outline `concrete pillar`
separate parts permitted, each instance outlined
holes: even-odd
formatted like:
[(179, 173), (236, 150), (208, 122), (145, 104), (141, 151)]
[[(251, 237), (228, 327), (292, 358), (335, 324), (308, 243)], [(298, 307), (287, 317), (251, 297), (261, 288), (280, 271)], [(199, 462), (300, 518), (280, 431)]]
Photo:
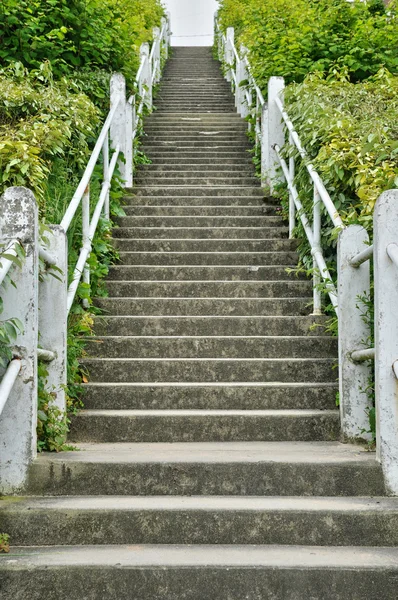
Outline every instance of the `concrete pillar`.
[(46, 234), (48, 241), (46, 248), (49, 254), (56, 259), (56, 270), (49, 267), (39, 284), (39, 318), (40, 346), (44, 349), (55, 353), (55, 359), (47, 364), (48, 374), (47, 390), (53, 395), (54, 403), (62, 412), (66, 412), (66, 401), (65, 388), (67, 381), (67, 288), (68, 270), (67, 239), (64, 230), (58, 225), (50, 226), (51, 232)]
[(371, 378), (371, 365), (369, 361), (359, 362), (354, 362), (351, 357), (352, 352), (365, 349), (364, 345), (370, 336), (370, 326), (364, 322), (361, 313), (358, 297), (370, 294), (370, 265), (369, 260), (356, 267), (351, 266), (351, 259), (368, 247), (369, 237), (364, 228), (358, 225), (353, 225), (340, 232), (338, 240), (338, 296), (339, 318), (339, 389), (341, 422), (342, 432), (345, 438), (371, 439), (371, 434), (362, 433), (369, 429), (369, 420), (367, 412), (372, 406), (365, 391)]
[(398, 190), (390, 190), (382, 193), (376, 204), (374, 214), (374, 275), (375, 297), (375, 382), (376, 404), (377, 450), (378, 457), (381, 462), (388, 492), (398, 496), (398, 384), (397, 379), (398, 369), (396, 369), (398, 357), (398, 269), (393, 253), (397, 253), (398, 235)]
[(279, 162), (273, 146), (277, 145), (282, 148), (285, 142), (285, 137), (281, 114), (275, 102), (276, 97), (281, 98), (283, 103), (282, 93), (284, 89), (284, 81), (283, 77), (271, 77), (268, 86), (268, 144), (267, 179), (271, 195), (274, 191), (275, 187), (284, 177), (278, 174)]
[[(126, 129), (126, 84), (124, 76), (118, 73), (114, 73), (111, 78), (110, 85), (110, 104), (111, 108), (118, 102), (118, 106), (110, 128), (110, 138), (111, 146), (114, 150), (118, 145), (122, 156), (125, 155), (127, 142)], [(126, 159), (125, 163), (121, 156), (118, 162), (118, 166), (123, 180), (125, 181), (132, 176), (129, 171), (133, 168), (128, 163)]]
[(38, 211), (35, 199), (31, 191), (22, 187), (14, 187), (8, 189), (0, 198), (0, 242), (3, 244), (15, 239), (19, 240), (23, 247), (26, 255), (22, 267), (13, 266), (9, 273), (16, 287), (9, 284), (2, 287), (3, 311), (1, 321), (16, 317), (22, 322), (24, 330), (18, 337), (14, 354), (22, 358), (22, 367), (0, 417), (0, 493), (5, 494), (21, 491), (25, 483), (29, 466), (36, 455), (37, 395), (37, 360), (38, 324)]
[(146, 91), (145, 96), (145, 104), (149, 111), (152, 109), (152, 69), (151, 64), (149, 59), (150, 55), (150, 49), (148, 43), (141, 44), (140, 53), (140, 63), (144, 57), (146, 58), (141, 77), (139, 84), (139, 93), (142, 98), (144, 90)]
[(234, 60), (234, 54), (233, 50), (234, 40), (234, 27), (228, 27), (226, 34), (226, 45), (224, 51), (224, 58), (226, 69), (225, 79), (231, 83), (232, 79), (231, 69), (233, 68)]

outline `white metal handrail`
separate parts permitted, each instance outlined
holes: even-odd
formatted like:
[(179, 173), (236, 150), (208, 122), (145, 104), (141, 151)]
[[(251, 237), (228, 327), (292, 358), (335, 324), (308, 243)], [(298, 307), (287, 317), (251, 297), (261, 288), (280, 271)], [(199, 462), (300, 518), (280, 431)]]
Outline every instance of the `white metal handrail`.
[[(284, 85), (282, 78), (272, 78), (270, 84), (268, 106), (254, 78), (246, 49), (242, 48), (242, 56), (237, 52), (234, 41), (234, 30), (228, 27), (226, 36), (223, 34), (216, 19), (215, 26), (218, 37), (219, 56), (226, 66), (226, 77), (231, 83), (235, 96), (237, 109), (243, 117), (251, 116), (251, 120), (254, 124), (254, 133), (256, 149), (260, 149), (263, 184), (266, 177), (272, 193), (276, 181), (280, 178), (276, 169), (280, 166), (289, 191), (289, 236), (293, 238), (297, 214), (298, 214), (311, 249), (314, 270), (313, 279), (313, 314), (320, 314), (322, 310), (321, 301), (320, 279), (322, 278), (334, 310), (338, 314), (337, 291), (323, 255), (321, 244), (321, 202), (325, 208), (334, 226), (339, 230), (344, 230), (344, 224), (321, 178), (310, 161), (290, 118), (283, 104), (282, 94)], [(295, 161), (292, 147), (296, 148), (304, 163), (313, 184), (313, 205), (312, 226), (304, 211), (295, 182)], [(281, 147), (290, 152), (288, 165), (283, 158)], [(281, 117), (288, 133), (288, 146), (286, 142)], [(274, 79), (278, 79), (276, 87), (272, 85)], [(249, 122), (249, 131), (253, 124)]]
[[(154, 28), (152, 45), (142, 44), (140, 51), (140, 63), (135, 82), (137, 93), (127, 100), (125, 79), (121, 74), (111, 76), (110, 108), (80, 181), (63, 217), (60, 225), (50, 225), (45, 247), (41, 246), (39, 240), (39, 218), (37, 202), (31, 191), (24, 188), (8, 188), (0, 198), (1, 246), (6, 245), (6, 256), (0, 259), (0, 285), (4, 282), (14, 262), (16, 267), (11, 275), (15, 286), (9, 286), (2, 295), (4, 302), (3, 316), (6, 321), (15, 318), (24, 326), (18, 335), (14, 358), (9, 362), (0, 383), (0, 436), (2, 440), (2, 452), (0, 456), (0, 493), (12, 493), (21, 489), (26, 480), (29, 465), (36, 453), (37, 387), (38, 383), (37, 360), (48, 362), (47, 381), (54, 403), (62, 415), (66, 409), (67, 357), (67, 329), (68, 317), (81, 280), (86, 284), (90, 283), (89, 258), (94, 238), (102, 215), (108, 221), (110, 214), (110, 189), (117, 167), (126, 188), (133, 186), (134, 144), (145, 109), (151, 112), (153, 87), (160, 79), (163, 59), (167, 57), (171, 34), (169, 19), (162, 19), (162, 28)], [(82, 239), (69, 288), (66, 281), (69, 273), (66, 234), (81, 208)], [(102, 159), (103, 171), (100, 193), (95, 205), (90, 208), (90, 184), (98, 161)], [(24, 251), (23, 261), (16, 260), (20, 254), (18, 244)], [(48, 272), (43, 272), (42, 262)]]
[(14, 358), (8, 365), (6, 371), (1, 380), (0, 385), (0, 416), (9, 397), (16, 380), (22, 368), (22, 364), (20, 359)]
[[(7, 275), (11, 268), (14, 263), (12, 258), (1, 258), (0, 267), (0, 285), (2, 284)], [(18, 254), (16, 249), (19, 245), (19, 240), (12, 240), (6, 247), (3, 252), (13, 257), (17, 258)]]

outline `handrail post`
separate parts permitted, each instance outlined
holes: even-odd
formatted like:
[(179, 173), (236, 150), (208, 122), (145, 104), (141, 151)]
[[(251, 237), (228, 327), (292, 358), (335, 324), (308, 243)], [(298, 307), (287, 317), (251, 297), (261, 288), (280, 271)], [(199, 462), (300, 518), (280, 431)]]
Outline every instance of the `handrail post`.
[[(105, 137), (102, 149), (103, 167), (103, 185), (106, 185), (110, 184), (109, 175), (109, 131)], [(109, 200), (110, 196), (109, 191), (109, 186), (108, 188), (104, 205), (104, 215), (105, 219), (109, 220), (110, 216), (110, 205)]]
[(22, 369), (13, 386), (0, 418), (0, 478), (2, 494), (18, 492), (22, 489), (27, 477), (29, 465), (36, 456), (37, 394), (37, 356), (38, 334), (38, 215), (37, 203), (31, 191), (22, 187), (11, 187), (0, 198), (0, 238), (3, 243), (11, 239), (18, 239), (25, 250), (25, 258), (20, 269), (16, 264), (9, 273), (16, 286), (8, 285), (2, 292), (4, 310), (0, 318), (4, 320), (17, 317), (23, 324), (24, 332), (18, 336), (15, 355), (22, 357)]
[[(295, 227), (296, 222), (295, 221), (295, 215), (296, 211), (293, 196), (289, 189), (289, 238), (291, 239), (293, 238), (293, 234)], [(295, 173), (295, 160), (292, 154), (289, 159), (289, 176), (293, 184), (294, 183)], [(292, 149), (293, 144), (293, 140), (291, 134), (289, 136), (289, 145)]]
[(161, 29), (158, 27), (153, 27), (153, 44), (155, 44), (154, 54), (153, 57), (154, 61), (152, 66), (153, 70), (153, 81), (155, 84), (159, 83), (161, 76), (160, 60), (161, 54), (161, 44), (160, 37)]
[(268, 175), (269, 146), (269, 139), (268, 128), (269, 124), (268, 111), (268, 106), (265, 102), (262, 107), (261, 122), (261, 183), (262, 187), (268, 187), (267, 179)]
[(247, 80), (248, 76), (248, 71), (245, 59), (248, 50), (241, 44), (240, 53), (240, 59), (237, 63), (236, 68), (236, 74), (237, 84), (235, 94), (237, 111), (238, 111), (242, 118), (246, 118), (249, 113), (249, 108), (245, 96), (245, 89), (241, 86), (241, 82)]
[(171, 28), (171, 14), (170, 12), (166, 12), (167, 27), (165, 37), (165, 57), (167, 61), (169, 54), (169, 48), (171, 44), (171, 33), (172, 35)]
[(273, 194), (275, 189), (276, 184), (280, 182), (281, 176), (278, 175), (279, 163), (277, 155), (273, 146), (278, 145), (281, 149), (285, 145), (285, 139), (284, 128), (281, 115), (275, 101), (276, 98), (281, 96), (284, 89), (284, 77), (271, 77), (268, 84), (268, 133), (269, 137), (268, 158), (268, 184), (270, 189), (270, 193)]
[(135, 117), (135, 106), (126, 101), (125, 112), (125, 145), (124, 149), (125, 165), (125, 188), (133, 188), (133, 171), (134, 167), (133, 160), (134, 162), (133, 149), (133, 132)]
[(145, 88), (145, 97), (144, 102), (148, 109), (148, 110), (152, 110), (152, 70), (150, 60), (150, 49), (148, 43), (143, 43), (140, 48), (140, 62), (145, 56), (145, 63), (142, 72), (142, 77), (139, 83), (139, 92), (142, 98), (143, 94)]
[(226, 38), (227, 42), (224, 51), (224, 59), (227, 66), (225, 77), (228, 82), (232, 82), (232, 76), (231, 71), (233, 67), (234, 59), (233, 47), (234, 41), (234, 27), (227, 27)]
[(392, 261), (387, 253), (387, 248), (389, 244), (397, 242), (398, 234), (398, 190), (390, 190), (382, 193), (376, 203), (374, 214), (374, 276), (375, 298), (375, 375), (377, 454), (382, 466), (387, 489), (390, 494), (398, 495), (398, 384), (393, 365), (398, 358), (398, 268)]
[(67, 290), (68, 268), (67, 239), (65, 232), (59, 225), (50, 225), (51, 232), (45, 236), (48, 238), (48, 251), (55, 258), (57, 270), (52, 272), (51, 266), (39, 284), (39, 320), (40, 342), (41, 347), (54, 353), (55, 357), (47, 366), (48, 373), (47, 388), (54, 398), (53, 402), (62, 412), (66, 412), (66, 399), (65, 388), (67, 381)]
[[(110, 127), (110, 139), (112, 148), (115, 149), (119, 146), (122, 152), (124, 152), (126, 147), (126, 91), (126, 84), (124, 76), (119, 73), (114, 73), (111, 78), (110, 85), (110, 104), (112, 109), (115, 104), (118, 106)], [(120, 160), (118, 162), (118, 166), (123, 180), (126, 181), (127, 169), (127, 157), (125, 157), (126, 161)]]
[(369, 237), (365, 229), (358, 225), (351, 225), (339, 233), (338, 244), (338, 295), (339, 317), (338, 337), (339, 349), (339, 397), (342, 433), (346, 439), (371, 439), (371, 435), (365, 432), (369, 430), (369, 423), (368, 412), (371, 407), (371, 403), (366, 392), (371, 376), (371, 365), (367, 362), (354, 362), (351, 357), (353, 351), (365, 348), (370, 335), (370, 328), (368, 323), (363, 319), (358, 298), (370, 293), (370, 263), (366, 261), (356, 268), (351, 265), (351, 259), (364, 249), (369, 242)]
[[(90, 185), (88, 185), (83, 195), (82, 202), (82, 238), (83, 246), (92, 244), (89, 236), (90, 224)], [(86, 263), (83, 273), (83, 281), (88, 287), (90, 284), (90, 268), (88, 263)], [(88, 300), (84, 298), (82, 303), (85, 308), (89, 307)]]
[[(315, 185), (314, 184), (313, 191), (313, 240), (314, 248), (321, 248), (321, 199)], [(319, 289), (321, 281), (321, 276), (317, 260), (313, 256), (313, 308), (312, 315), (322, 315), (321, 290)]]

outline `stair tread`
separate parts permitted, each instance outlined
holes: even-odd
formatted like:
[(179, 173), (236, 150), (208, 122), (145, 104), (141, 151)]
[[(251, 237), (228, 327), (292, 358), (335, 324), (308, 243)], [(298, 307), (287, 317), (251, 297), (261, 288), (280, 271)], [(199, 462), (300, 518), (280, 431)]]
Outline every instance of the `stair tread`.
[(334, 511), (341, 513), (353, 512), (358, 513), (374, 512), (379, 513), (398, 513), (398, 498), (378, 496), (374, 497), (332, 497), (322, 496), (318, 497), (286, 496), (179, 496), (119, 496), (69, 496), (49, 497), (35, 496), (22, 499), (17, 502), (4, 500), (0, 506), (0, 513), (5, 510), (12, 514), (31, 510), (58, 511), (101, 511), (105, 510), (136, 511), (172, 510), (195, 511), (237, 511), (241, 512), (264, 511), (318, 513)]
[(347, 571), (351, 569), (390, 570), (398, 571), (398, 548), (368, 547), (280, 546), (252, 545), (123, 545), (113, 546), (70, 546), (14, 547), (11, 555), (2, 557), (0, 569), (15, 571), (28, 567), (40, 569), (62, 566), (112, 567), (116, 569), (124, 568), (189, 567), (205, 568), (210, 567), (227, 567), (234, 568), (251, 567), (275, 569), (296, 568), (316, 568), (328, 571), (333, 568), (339, 568)]
[(373, 467), (377, 464), (375, 454), (369, 452), (360, 446), (335, 442), (246, 442), (180, 442), (166, 443), (160, 442), (79, 443), (79, 452), (69, 451), (57, 454), (51, 453), (42, 453), (36, 460), (36, 464), (100, 463), (111, 464), (122, 463), (126, 464), (149, 463), (176, 463), (180, 464), (193, 463), (197, 464), (238, 463), (248, 464), (253, 463), (312, 464), (318, 465), (333, 464), (359, 464), (365, 467)]

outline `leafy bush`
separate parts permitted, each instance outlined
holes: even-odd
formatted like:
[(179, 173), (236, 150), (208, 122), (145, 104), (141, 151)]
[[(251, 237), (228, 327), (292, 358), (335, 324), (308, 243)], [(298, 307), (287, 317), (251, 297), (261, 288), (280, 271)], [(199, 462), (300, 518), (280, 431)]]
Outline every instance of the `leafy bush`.
[(128, 79), (132, 78), (137, 68), (139, 45), (152, 39), (152, 27), (158, 26), (164, 11), (159, 0), (2, 0), (0, 7), (0, 64), (5, 65), (17, 61), (31, 69), (38, 68), (42, 62), (49, 60), (56, 76), (68, 75), (83, 67), (102, 68), (108, 71), (122, 71)]
[(219, 13), (222, 29), (231, 26), (235, 28), (238, 43), (242, 43), (248, 48), (253, 72), (259, 86), (266, 92), (269, 76), (284, 76), (287, 82), (301, 82), (309, 72), (318, 71), (325, 72), (336, 66), (345, 67), (352, 81), (360, 81), (374, 74), (383, 66), (393, 73), (398, 72), (398, 26), (395, 0), (389, 6), (387, 14), (381, 3), (364, 3), (358, 0), (353, 3), (342, 0), (220, 0), (221, 6)]
[(15, 185), (25, 185), (33, 190), (40, 203), (43, 199), (45, 186), (52, 164), (56, 157), (64, 157), (79, 170), (84, 166), (89, 152), (89, 145), (99, 123), (99, 113), (91, 101), (83, 94), (63, 80), (57, 83), (53, 82), (50, 64), (45, 62), (37, 71), (28, 72), (20, 62), (0, 71), (0, 194), (7, 187)]
[[(382, 69), (376, 76), (362, 83), (352, 84), (341, 73), (325, 78), (319, 75), (309, 75), (303, 83), (289, 85), (285, 91), (285, 101), (288, 113), (310, 158), (321, 176), (337, 208), (347, 224), (358, 223), (371, 230), (373, 209), (378, 196), (385, 190), (398, 186), (398, 79)], [(301, 190), (305, 189), (308, 178), (305, 167), (301, 161), (296, 180)], [(309, 207), (312, 202), (311, 192), (304, 195)]]

